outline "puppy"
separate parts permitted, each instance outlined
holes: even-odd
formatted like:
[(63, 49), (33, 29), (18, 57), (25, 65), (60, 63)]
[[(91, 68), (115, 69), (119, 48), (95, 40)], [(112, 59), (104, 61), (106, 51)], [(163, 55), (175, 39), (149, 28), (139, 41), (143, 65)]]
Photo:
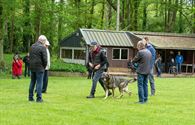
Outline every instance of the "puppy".
[(104, 82), (104, 85), (106, 90), (105, 94), (105, 98), (104, 98), (105, 100), (108, 96), (109, 90), (110, 88), (112, 91), (112, 95), (114, 98), (114, 92), (115, 88), (119, 88), (120, 96), (117, 98), (121, 98), (122, 97), (124, 92), (129, 93), (127, 94), (131, 95), (131, 93), (132, 92), (128, 91), (128, 83), (132, 83), (137, 80), (135, 79), (137, 78), (132, 79), (128, 80), (130, 79), (126, 79), (123, 77), (117, 76), (113, 76), (109, 74), (106, 72), (105, 71), (102, 75), (102, 77), (101, 77)]

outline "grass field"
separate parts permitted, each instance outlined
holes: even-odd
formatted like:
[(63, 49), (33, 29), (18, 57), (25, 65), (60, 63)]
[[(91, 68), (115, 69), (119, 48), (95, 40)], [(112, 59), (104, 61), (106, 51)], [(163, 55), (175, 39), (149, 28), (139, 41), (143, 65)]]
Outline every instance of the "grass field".
[[(136, 84), (129, 85), (129, 89), (131, 89), (133, 93), (131, 97), (125, 95), (122, 99), (118, 99), (110, 97), (106, 100), (103, 100), (104, 92), (98, 83), (95, 99), (86, 99), (86, 97), (89, 93), (91, 85), (91, 81), (85, 78), (73, 77), (50, 77), (49, 82), (48, 93), (43, 94), (44, 103), (29, 102), (27, 101), (28, 97), (28, 89), (30, 78), (25, 78), (18, 80), (14, 80), (6, 78), (5, 79), (1, 78), (0, 81), (0, 125), (195, 125), (195, 78), (166, 78), (156, 79), (157, 96), (149, 97), (149, 102), (146, 104), (134, 104), (137, 100), (137, 88)], [(116, 95), (119, 95), (118, 90), (117, 91)]]

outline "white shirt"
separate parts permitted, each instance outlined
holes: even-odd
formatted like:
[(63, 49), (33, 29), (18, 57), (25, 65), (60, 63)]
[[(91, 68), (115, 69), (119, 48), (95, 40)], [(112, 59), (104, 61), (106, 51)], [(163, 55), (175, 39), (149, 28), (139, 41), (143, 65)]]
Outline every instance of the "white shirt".
[(46, 48), (47, 56), (47, 65), (45, 69), (45, 70), (49, 70), (50, 68), (50, 53), (48, 48)]

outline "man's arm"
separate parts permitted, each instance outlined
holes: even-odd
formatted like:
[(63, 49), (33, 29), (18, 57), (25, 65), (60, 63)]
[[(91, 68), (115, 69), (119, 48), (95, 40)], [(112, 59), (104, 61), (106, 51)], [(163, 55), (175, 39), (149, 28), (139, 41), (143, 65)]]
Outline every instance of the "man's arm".
[(135, 63), (139, 62), (140, 58), (141, 58), (139, 50), (134, 58), (133, 57), (132, 63)]

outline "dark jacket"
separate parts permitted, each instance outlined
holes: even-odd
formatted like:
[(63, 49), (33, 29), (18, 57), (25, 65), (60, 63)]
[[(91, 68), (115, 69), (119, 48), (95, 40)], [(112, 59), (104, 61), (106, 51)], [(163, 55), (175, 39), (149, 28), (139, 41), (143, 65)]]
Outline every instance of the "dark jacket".
[(26, 64), (24, 65), (29, 65), (30, 61), (30, 60), (29, 56), (25, 56), (23, 59), (23, 62)]
[(98, 64), (102, 65), (100, 67), (100, 69), (105, 70), (106, 70), (107, 66), (108, 63), (107, 58), (104, 53), (101, 49), (102, 48), (97, 48), (100, 50), (96, 51), (95, 55), (93, 51), (92, 50), (89, 54), (89, 62), (93, 64), (95, 66), (99, 65)]
[(47, 56), (46, 47), (41, 44), (40, 42), (37, 42), (35, 43), (31, 46), (30, 55), (29, 54), (30, 60), (30, 69), (32, 72), (43, 71), (44, 71), (47, 64)]
[(149, 74), (150, 72), (151, 66), (152, 56), (151, 52), (147, 49), (141, 49), (143, 50), (139, 50), (134, 58), (133, 57), (132, 63), (136, 63), (138, 64), (137, 71), (136, 69), (137, 73), (142, 74)]

